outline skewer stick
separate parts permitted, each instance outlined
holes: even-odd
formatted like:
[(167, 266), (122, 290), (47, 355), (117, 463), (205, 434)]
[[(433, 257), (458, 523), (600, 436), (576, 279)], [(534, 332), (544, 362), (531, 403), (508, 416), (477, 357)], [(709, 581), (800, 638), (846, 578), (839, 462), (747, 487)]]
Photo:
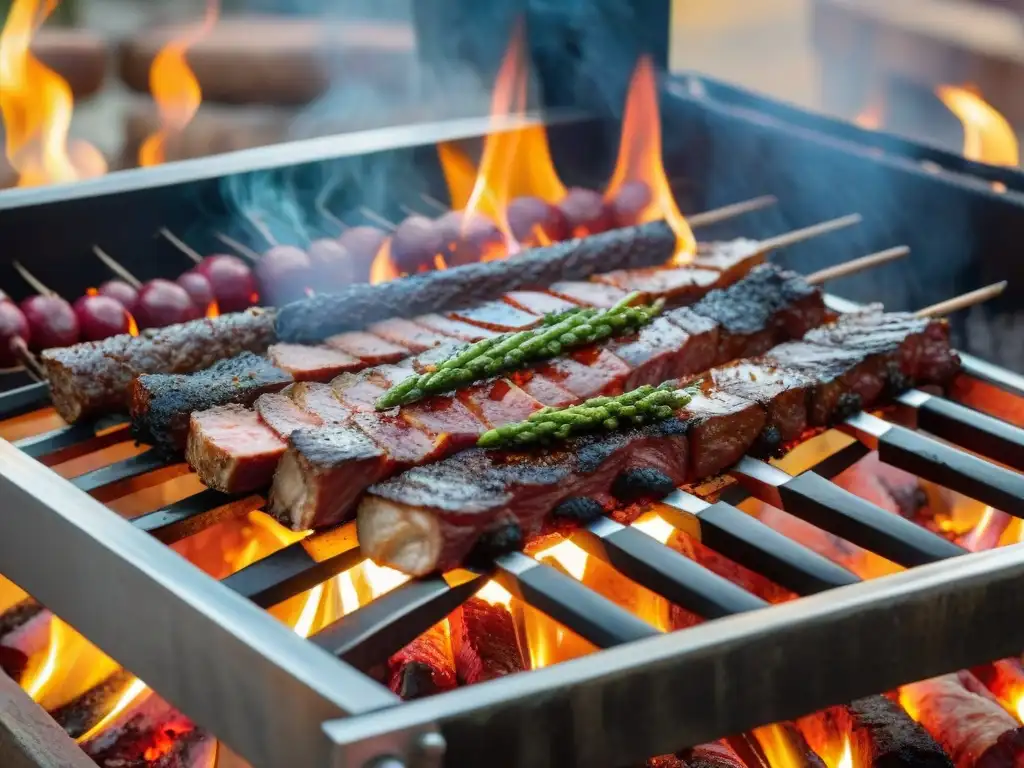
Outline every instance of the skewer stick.
[(142, 284), (139, 280), (98, 246), (94, 245), (93, 250), (94, 254), (113, 272), (130, 285), (136, 289), (140, 288)]
[(860, 223), (862, 219), (859, 213), (848, 215), (782, 234), (761, 241), (759, 245), (761, 251), (770, 251), (785, 247)]
[(425, 193), (420, 193), (419, 197), (427, 204), (437, 209), (439, 213), (445, 213), (449, 212), (449, 208), (440, 201), (433, 197)]
[(713, 224), (751, 212), (775, 205), (779, 200), (773, 195), (765, 195), (756, 198), (728, 205), (693, 215), (687, 218), (691, 226), (701, 226)]
[(390, 231), (394, 231), (397, 227), (394, 223), (376, 213), (370, 209), (362, 205), (358, 210), (364, 217)]
[(257, 215), (251, 212), (247, 212), (242, 215), (252, 224), (271, 247), (279, 245), (279, 243), (273, 235), (266, 223)]
[(409, 217), (416, 216), (420, 216), (424, 215), (419, 212), (404, 204), (399, 204), (398, 206), (403, 213)]
[(215, 237), (223, 243), (251, 261), (256, 263), (262, 256), (247, 246), (223, 233), (218, 232), (214, 232)]
[(169, 241), (173, 245), (197, 264), (202, 263), (202, 258), (198, 252), (193, 249), (166, 228), (161, 226), (159, 234)]
[(11, 263), (20, 275), (38, 294), (46, 296), (57, 296), (58, 294), (40, 281), (33, 275), (19, 262), (15, 260)]
[(1007, 281), (1002, 281), (932, 305), (919, 310), (914, 315), (920, 318), (928, 318), (946, 315), (951, 313), (983, 303), (1002, 294), (1007, 285)]
[(807, 284), (818, 285), (830, 280), (857, 273), (864, 270), (902, 258), (910, 253), (910, 248), (906, 246), (899, 246), (854, 259), (850, 261), (814, 272), (805, 278)]
[(47, 381), (45, 369), (37, 357), (29, 349), (24, 339), (20, 337), (10, 339), (10, 349), (22, 364), (26, 372), (29, 376), (38, 381)]
[(314, 204), (315, 209), (325, 218), (340, 228), (342, 232), (348, 229), (348, 225), (335, 215), (328, 209), (327, 204), (331, 196), (338, 187), (338, 183), (336, 179), (332, 179), (318, 194), (315, 199)]

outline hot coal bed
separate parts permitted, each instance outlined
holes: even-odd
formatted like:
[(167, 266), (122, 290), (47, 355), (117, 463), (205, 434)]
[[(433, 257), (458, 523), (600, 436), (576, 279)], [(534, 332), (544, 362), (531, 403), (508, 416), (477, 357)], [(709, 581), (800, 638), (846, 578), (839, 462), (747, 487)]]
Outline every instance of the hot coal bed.
[[(519, 554), (505, 555), (488, 568), (510, 592), (604, 650), (573, 661), (404, 703), (380, 682), (379, 665), (471, 598), (485, 580), (480, 574), (454, 585), (437, 576), (415, 580), (372, 601), (307, 642), (263, 611), (358, 563), (360, 553), (344, 535), (316, 555), (291, 545), (218, 584), (166, 548), (229, 516), (260, 508), (262, 498), (229, 499), (205, 490), (127, 523), (98, 503), (115, 484), (146, 472), (175, 474), (146, 453), (66, 483), (35, 462), (40, 439), (65, 450), (92, 436), (91, 428), (0, 447), (2, 454), (0, 549), (5, 574), (254, 765), (626, 765), (841, 703), (866, 728), (891, 704), (876, 692), (1011, 656), (1024, 646), (1020, 584), (1024, 566), (1019, 547), (957, 557), (962, 550), (839, 490), (826, 481), (867, 450), (859, 441), (794, 480), (757, 463), (739, 469), (746, 482), (727, 491), (729, 501), (751, 492), (910, 568), (906, 573), (868, 583), (749, 523), (724, 502), (712, 505), (686, 493), (673, 497), (678, 525), (698, 531), (704, 543), (806, 598), (772, 607), (745, 590), (725, 587), (702, 568), (682, 565), (665, 547), (605, 521), (583, 536), (593, 557), (711, 621), (665, 636), (567, 576)], [(806, 273), (902, 242), (913, 248), (909, 259), (830, 284), (830, 291), (856, 302), (882, 301), (888, 310), (915, 309), (1004, 278), (1011, 284), (1004, 297), (952, 323), (958, 349), (992, 358), (1011, 351), (991, 341), (1005, 331), (1024, 284), (1015, 248), (1024, 232), (1024, 177), (788, 108), (695, 75), (666, 77), (661, 91), (666, 163), (683, 211), (701, 211), (770, 193), (779, 204), (699, 234), (703, 240), (736, 235), (758, 238), (856, 211), (862, 224), (780, 252), (781, 263)], [(482, 120), (311, 141), (113, 176), (68, 188), (25, 191), (0, 201), (0, 241), (49, 287), (75, 297), (102, 278), (88, 250), (99, 243), (142, 280), (178, 271), (183, 256), (153, 234), (166, 227), (203, 254), (221, 249), (212, 233), (252, 238), (225, 203), (225, 188), (249, 192), (283, 239), (294, 224), (279, 195), (316, 227), (316, 197), (332, 177), (384, 179), (386, 184), (344, 184), (329, 208), (354, 225), (362, 207), (395, 221), (424, 194), (445, 199), (434, 145), (441, 141), (477, 142), (488, 127)], [(886, 457), (941, 479), (1016, 516), (1024, 515), (1024, 496), (1011, 475), (972, 462), (955, 448), (918, 461), (921, 445), (895, 442), (892, 433), (875, 435)], [(551, 120), (547, 132), (564, 181), (600, 189), (614, 160), (618, 126), (609, 120), (569, 117)], [(1021, 469), (1021, 437), (1012, 427), (909, 394), (904, 405), (941, 437)], [(1014, 374), (969, 358), (955, 388), (1018, 417), (1024, 383)], [(6, 417), (46, 402), (42, 388), (32, 384), (0, 400)], [(469, 639), (474, 613), (466, 606), (451, 632)], [(879, 433), (878, 421), (862, 414), (849, 428)], [(21, 284), (10, 264), (0, 265), (0, 286)], [(679, 764), (700, 764), (704, 756), (684, 751)], [(1000, 360), (1019, 371), (1024, 360)], [(729, 741), (742, 754), (743, 739)]]

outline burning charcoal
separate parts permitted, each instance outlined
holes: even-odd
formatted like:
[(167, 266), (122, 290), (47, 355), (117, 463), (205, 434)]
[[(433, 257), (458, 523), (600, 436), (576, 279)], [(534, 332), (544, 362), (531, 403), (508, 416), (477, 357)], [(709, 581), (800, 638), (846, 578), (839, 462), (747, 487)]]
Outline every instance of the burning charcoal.
[(446, 626), (443, 622), (434, 626), (391, 657), (388, 662), (387, 684), (390, 689), (404, 700), (418, 699), (455, 688), (457, 684), (454, 660)]
[(138, 699), (94, 736), (82, 743), (84, 752), (102, 768), (182, 768), (209, 763), (209, 751), (215, 748), (215, 740), (154, 694), (143, 694), (144, 698)]
[(726, 742), (715, 742), (684, 750), (678, 754), (690, 768), (747, 768), (747, 764)]
[(51, 717), (73, 738), (79, 738), (100, 722), (106, 712), (110, 711), (124, 693), (127, 686), (131, 684), (135, 678), (130, 672), (122, 669), (107, 678), (67, 703), (50, 712)]
[(53, 619), (53, 614), (46, 610), (41, 609), (0, 636), (0, 646), (9, 649), (19, 652), (29, 658), (41, 653), (48, 647), (51, 635), (51, 623)]
[(521, 650), (512, 614), (505, 605), (491, 603), (475, 596), (465, 603), (450, 616), (451, 642), (457, 676), (460, 683), (469, 684), (485, 681), (524, 670), (528, 665)]
[(26, 598), (10, 607), (0, 614), (0, 642), (10, 633), (14, 631), (45, 610), (42, 605), (30, 598)]
[(952, 758), (956, 768), (1015, 768), (1024, 762), (1024, 729), (995, 699), (970, 672), (958, 672), (903, 686), (900, 690), (900, 702), (943, 748)]
[(971, 672), (1003, 705), (1012, 711), (1016, 711), (1020, 707), (1024, 707), (1024, 666), (1019, 659), (1009, 658), (972, 668)]
[(16, 649), (0, 645), (0, 670), (16, 682), (20, 680), (26, 669), (28, 664), (28, 659), (27, 655)]
[(849, 737), (853, 765), (883, 768), (952, 768), (952, 762), (937, 742), (899, 706), (883, 696), (869, 696), (855, 701), (846, 706), (833, 707), (799, 719), (797, 725), (811, 747), (820, 754), (825, 754)]

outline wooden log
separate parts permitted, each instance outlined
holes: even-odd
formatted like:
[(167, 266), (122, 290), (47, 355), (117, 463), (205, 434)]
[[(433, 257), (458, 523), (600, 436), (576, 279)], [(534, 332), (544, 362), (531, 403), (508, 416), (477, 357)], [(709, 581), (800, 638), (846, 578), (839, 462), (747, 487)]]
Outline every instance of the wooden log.
[(445, 621), (437, 624), (391, 657), (387, 663), (386, 683), (390, 689), (404, 700), (413, 700), (456, 688), (457, 684), (454, 659)]
[(1019, 768), (1024, 762), (1024, 728), (1009, 714), (971, 673), (962, 671), (903, 686), (900, 690), (900, 700), (911, 716), (918, 721), (952, 758), (956, 768)]
[(34, 702), (29, 698), (15, 682), (0, 673), (0, 766), (7, 768), (95, 768), (94, 764), (54, 721)]
[(101, 720), (113, 707), (124, 693), (126, 688), (134, 680), (134, 676), (126, 670), (122, 669), (65, 704), (50, 712), (51, 717), (73, 738), (78, 738), (85, 734)]
[(940, 745), (897, 704), (880, 695), (861, 698), (846, 706), (833, 707), (798, 719), (796, 724), (813, 750), (822, 755), (842, 744), (845, 736), (850, 739), (852, 761), (855, 766), (879, 768), (952, 768), (952, 762)]
[[(357, 72), (370, 75), (384, 95), (399, 88), (411, 65), (415, 42), (410, 29), (400, 25), (368, 23), (347, 23), (336, 27), (319, 20), (250, 16), (240, 16), (220, 20), (212, 33), (189, 49), (187, 59), (201, 86), (204, 100), (232, 104), (303, 105), (320, 96), (331, 84), (331, 73)], [(173, 39), (182, 37), (193, 25), (162, 26), (142, 31), (123, 43), (118, 53), (119, 76), (132, 90), (149, 92), (149, 68), (157, 52)]]
[(506, 606), (490, 603), (480, 598), (473, 597), (449, 616), (452, 649), (458, 681), (462, 684), (474, 684), (528, 669), (528, 663), (520, 646), (513, 616)]

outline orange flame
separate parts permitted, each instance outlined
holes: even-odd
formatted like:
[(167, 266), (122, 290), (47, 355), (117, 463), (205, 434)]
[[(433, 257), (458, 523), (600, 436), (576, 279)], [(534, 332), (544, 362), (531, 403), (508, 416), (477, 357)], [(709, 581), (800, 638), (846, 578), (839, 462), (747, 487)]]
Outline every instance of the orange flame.
[(485, 215), (495, 222), (505, 239), (505, 247), (494, 249), (481, 255), (483, 261), (502, 258), (519, 251), (519, 246), (512, 235), (506, 214), (510, 200), (512, 172), (523, 130), (509, 130), (502, 124), (508, 117), (523, 113), (526, 101), (526, 83), (522, 28), (520, 24), (516, 29), (497, 76), (490, 106), (491, 131), (485, 140), (476, 179), (465, 208), (464, 228), (474, 214)]
[(658, 92), (655, 71), (649, 58), (643, 57), (638, 64), (631, 81), (624, 113), (619, 152), (615, 169), (605, 194), (605, 198), (612, 201), (626, 183), (639, 182), (646, 184), (651, 193), (651, 201), (637, 218), (638, 223), (664, 219), (675, 233), (677, 241), (674, 259), (679, 264), (690, 263), (696, 251), (697, 243), (689, 225), (677, 206), (663, 165), (661, 129), (658, 101)]
[(209, 35), (217, 21), (219, 13), (219, 0), (207, 0), (206, 12), (201, 24), (170, 41), (157, 53), (151, 65), (149, 76), (150, 90), (157, 105), (161, 127), (144, 141), (140, 148), (138, 161), (140, 166), (149, 166), (161, 164), (166, 161), (166, 144), (169, 137), (181, 133), (195, 115), (202, 101), (202, 92), (199, 82), (186, 60), (186, 53), (189, 48)]
[(840, 757), (835, 766), (830, 766), (830, 768), (854, 768), (854, 762), (851, 749), (851, 743), (849, 735), (845, 735), (844, 738), (843, 748)]
[(35, 58), (30, 51), (32, 37), (58, 5), (60, 0), (14, 0), (0, 34), (0, 108), (6, 133), (6, 155), (11, 165), (19, 174), (18, 185), (23, 187), (66, 182), (102, 175), (107, 171), (106, 161), (96, 148), (84, 141), (68, 141), (73, 109), (73, 96), (69, 85), (62, 77)]
[(219, 306), (216, 300), (212, 300), (208, 306), (205, 314), (206, 318), (213, 319), (219, 317), (220, 313)]
[(488, 582), (476, 593), (476, 597), (486, 601), (494, 605), (501, 605), (507, 607), (511, 606), (512, 596), (509, 592), (496, 582), (492, 580)]
[(1012, 127), (1004, 116), (982, 98), (976, 88), (941, 85), (936, 90), (936, 95), (962, 123), (964, 132), (963, 155), (969, 159), (993, 165), (1016, 167), (1019, 163), (1019, 145)]
[(139, 678), (135, 678), (126, 685), (122, 693), (111, 709), (102, 719), (75, 740), (79, 743), (83, 743), (89, 740), (102, 731), (119, 715), (129, 706), (138, 701), (145, 695), (152, 692)]
[(380, 283), (387, 282), (400, 277), (401, 273), (395, 265), (390, 256), (390, 239), (384, 241), (371, 264), (369, 279), (370, 284), (375, 285)]
[(765, 754), (772, 768), (798, 768), (804, 764), (804, 760), (791, 741), (789, 736), (781, 726), (772, 724), (754, 729), (753, 733)]

